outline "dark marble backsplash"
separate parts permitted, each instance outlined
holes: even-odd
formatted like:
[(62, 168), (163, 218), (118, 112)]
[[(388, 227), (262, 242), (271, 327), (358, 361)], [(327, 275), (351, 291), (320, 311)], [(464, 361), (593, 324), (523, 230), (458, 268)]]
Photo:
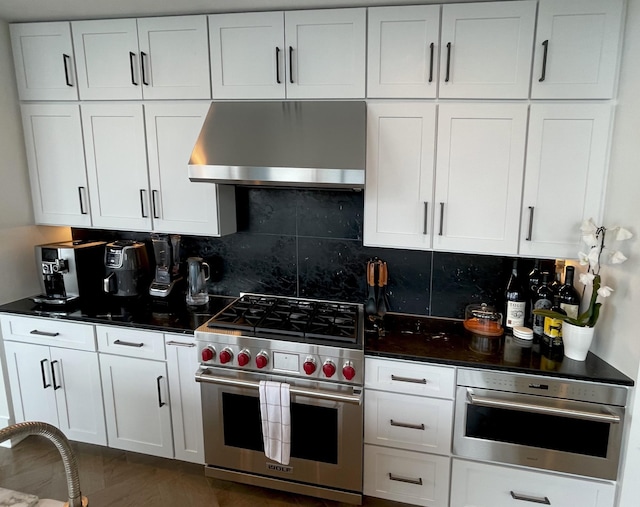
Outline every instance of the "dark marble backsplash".
[[(250, 292), (364, 303), (367, 293), (365, 273), (367, 260), (376, 257), (386, 261), (389, 269), (388, 293), (391, 311), (422, 315), (461, 318), (468, 303), (486, 302), (502, 306), (504, 289), (510, 273), (513, 258), (508, 257), (365, 247), (362, 243), (363, 225), (363, 192), (350, 191), (311, 190), (236, 187), (238, 233), (219, 238), (182, 235), (181, 252), (183, 261), (189, 256), (201, 256), (212, 265), (222, 266), (209, 282), (209, 293), (234, 296), (242, 292)], [(150, 260), (153, 256), (149, 233), (74, 228), (72, 232), (74, 239), (135, 239), (147, 242)], [(526, 275), (532, 267), (532, 260), (520, 259), (519, 272)]]

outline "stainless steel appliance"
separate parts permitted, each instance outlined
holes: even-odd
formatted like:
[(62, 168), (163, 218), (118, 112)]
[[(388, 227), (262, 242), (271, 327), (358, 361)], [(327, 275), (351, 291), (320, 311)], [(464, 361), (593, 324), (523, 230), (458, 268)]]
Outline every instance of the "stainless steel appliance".
[(106, 276), (103, 281), (103, 289), (105, 293), (123, 297), (131, 297), (138, 296), (148, 291), (149, 283), (149, 263), (145, 243), (129, 240), (120, 240), (107, 244), (104, 256), (104, 263), (106, 270)]
[[(244, 294), (195, 331), (201, 363), (195, 379), (201, 384), (206, 466), (205, 473), (209, 476), (356, 504), (362, 501), (363, 406), (362, 401), (364, 362), (363, 339), (363, 310), (362, 305), (302, 299)], [(265, 458), (262, 436), (258, 388), (261, 379), (290, 384), (291, 402), (291, 459), (287, 466)]]
[(89, 242), (79, 241), (68, 241), (35, 246), (36, 263), (40, 275), (39, 279), (42, 293), (31, 298), (35, 303), (60, 306), (69, 304), (79, 300), (80, 298), (90, 300), (101, 293), (103, 273), (103, 258), (106, 242), (98, 241)]
[(154, 297), (165, 298), (170, 296), (176, 286), (183, 279), (179, 272), (179, 266), (180, 258), (179, 254), (181, 237), (179, 235), (151, 234), (153, 250), (155, 259), (155, 275), (149, 287), (149, 294)]
[(595, 383), (586, 381), (504, 372), (459, 368), (457, 375), (457, 385), (453, 453), (458, 456), (557, 471), (613, 480), (617, 477), (627, 395), (627, 386)]

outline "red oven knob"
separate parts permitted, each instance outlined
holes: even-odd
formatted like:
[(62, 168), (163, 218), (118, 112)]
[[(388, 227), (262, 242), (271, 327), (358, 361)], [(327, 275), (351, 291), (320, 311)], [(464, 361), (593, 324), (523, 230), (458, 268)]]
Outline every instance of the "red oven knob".
[(335, 373), (336, 372), (336, 368), (335, 364), (331, 361), (327, 360), (323, 365), (322, 369), (325, 376), (328, 378), (332, 377)]
[(201, 353), (202, 361), (205, 362), (211, 361), (215, 356), (216, 354), (215, 350), (211, 347), (207, 346), (208, 347), (203, 348)]
[(268, 362), (268, 357), (265, 352), (261, 352), (257, 354), (255, 361), (257, 368), (261, 369), (267, 366)]
[(219, 357), (220, 363), (225, 364), (233, 360), (233, 353), (229, 348), (225, 348), (224, 350), (220, 352)]
[(303, 368), (306, 374), (308, 375), (312, 375), (316, 370), (316, 364), (315, 360), (311, 357), (308, 357), (303, 364)]
[(351, 380), (355, 377), (356, 373), (355, 369), (350, 362), (348, 362), (343, 366), (342, 373), (346, 380)]
[(238, 354), (237, 359), (238, 363), (241, 367), (245, 366), (249, 363), (251, 358), (250, 354), (247, 350), (243, 350)]

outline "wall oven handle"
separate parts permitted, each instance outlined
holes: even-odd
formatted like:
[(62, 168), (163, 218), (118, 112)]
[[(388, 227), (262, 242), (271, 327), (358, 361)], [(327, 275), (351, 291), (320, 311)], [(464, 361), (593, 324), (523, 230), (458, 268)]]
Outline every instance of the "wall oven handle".
[(565, 408), (559, 408), (519, 402), (502, 400), (493, 398), (475, 395), (471, 390), (467, 390), (467, 399), (470, 404), (494, 408), (511, 409), (535, 413), (560, 416), (584, 420), (614, 424), (620, 423), (620, 416), (613, 414), (605, 414)]
[[(290, 386), (290, 394), (305, 396), (312, 398), (341, 402), (351, 403), (360, 405), (362, 401), (362, 396), (361, 392), (353, 395), (341, 394), (328, 391), (299, 388), (294, 386)], [(257, 389), (259, 388), (259, 382), (255, 381), (221, 377), (211, 375), (207, 369), (199, 369), (195, 375), (195, 381), (203, 383), (208, 383), (225, 385), (235, 387)]]
[(540, 504), (551, 505), (551, 503), (547, 497), (535, 497), (527, 495), (516, 493), (514, 491), (510, 491), (511, 497), (516, 500), (526, 501)]

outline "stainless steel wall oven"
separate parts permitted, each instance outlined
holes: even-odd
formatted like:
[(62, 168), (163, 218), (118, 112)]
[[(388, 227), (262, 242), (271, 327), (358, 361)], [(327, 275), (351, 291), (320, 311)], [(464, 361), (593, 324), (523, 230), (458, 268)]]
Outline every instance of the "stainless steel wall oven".
[(460, 368), (458, 369), (453, 453), (458, 456), (532, 467), (613, 480), (617, 477), (628, 388), (622, 386), (541, 376)]

